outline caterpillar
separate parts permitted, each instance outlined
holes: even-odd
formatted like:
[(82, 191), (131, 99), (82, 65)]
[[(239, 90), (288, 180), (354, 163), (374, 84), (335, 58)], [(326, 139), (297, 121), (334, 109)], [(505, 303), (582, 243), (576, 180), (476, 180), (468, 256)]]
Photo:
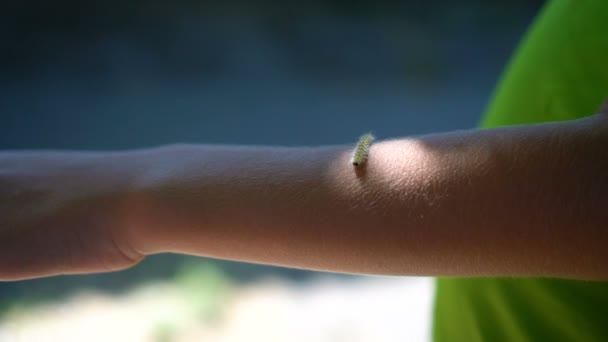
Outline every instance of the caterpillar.
[(375, 138), (371, 133), (366, 133), (360, 137), (354, 149), (351, 160), (352, 165), (357, 166), (361, 165), (365, 163), (368, 157), (369, 150)]

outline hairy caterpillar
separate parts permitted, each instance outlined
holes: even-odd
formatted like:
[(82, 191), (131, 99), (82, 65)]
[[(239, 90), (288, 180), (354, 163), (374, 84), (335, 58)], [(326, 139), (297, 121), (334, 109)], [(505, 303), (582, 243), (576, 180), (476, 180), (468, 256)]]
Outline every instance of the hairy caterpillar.
[(353, 152), (351, 160), (353, 166), (357, 166), (361, 165), (367, 161), (369, 150), (375, 138), (370, 132), (361, 136), (358, 141)]

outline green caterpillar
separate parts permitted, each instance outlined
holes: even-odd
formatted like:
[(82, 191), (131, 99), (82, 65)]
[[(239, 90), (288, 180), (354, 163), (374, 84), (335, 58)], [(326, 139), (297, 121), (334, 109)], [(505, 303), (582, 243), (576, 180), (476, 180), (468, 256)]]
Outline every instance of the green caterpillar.
[(353, 152), (351, 160), (353, 166), (357, 166), (361, 165), (367, 161), (369, 150), (375, 138), (370, 132), (361, 136), (358, 141)]

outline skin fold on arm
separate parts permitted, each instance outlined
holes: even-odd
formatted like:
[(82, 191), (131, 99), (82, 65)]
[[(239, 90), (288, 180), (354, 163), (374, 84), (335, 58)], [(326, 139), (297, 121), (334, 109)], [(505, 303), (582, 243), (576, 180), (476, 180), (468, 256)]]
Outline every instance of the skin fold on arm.
[(577, 121), (459, 132), (374, 142), (364, 166), (354, 167), (350, 161), (354, 145), (305, 148), (181, 145), (120, 152), (0, 152), (0, 281), (60, 274), (110, 271), (130, 267), (147, 255), (166, 252), (181, 253), (323, 271), (392, 275), (462, 276), (532, 276), (608, 280), (608, 116), (602, 113)]

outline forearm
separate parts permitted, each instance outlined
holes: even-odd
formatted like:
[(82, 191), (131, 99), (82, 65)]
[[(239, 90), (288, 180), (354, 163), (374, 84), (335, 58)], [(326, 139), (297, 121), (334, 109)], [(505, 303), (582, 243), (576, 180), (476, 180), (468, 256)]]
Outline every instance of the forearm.
[(606, 140), (590, 126), (590, 119), (574, 122), (487, 131), (466, 132), (381, 142), (373, 144), (366, 168), (356, 169), (349, 162), (351, 146), (312, 148), (229, 147), (180, 145), (134, 152), (129, 157), (138, 172), (124, 212), (125, 224), (133, 248), (145, 254), (164, 252), (186, 253), (244, 261), (343, 272), (414, 275), (522, 275), (579, 278), (608, 278), (608, 235), (605, 205), (608, 201), (608, 154), (603, 152)]

